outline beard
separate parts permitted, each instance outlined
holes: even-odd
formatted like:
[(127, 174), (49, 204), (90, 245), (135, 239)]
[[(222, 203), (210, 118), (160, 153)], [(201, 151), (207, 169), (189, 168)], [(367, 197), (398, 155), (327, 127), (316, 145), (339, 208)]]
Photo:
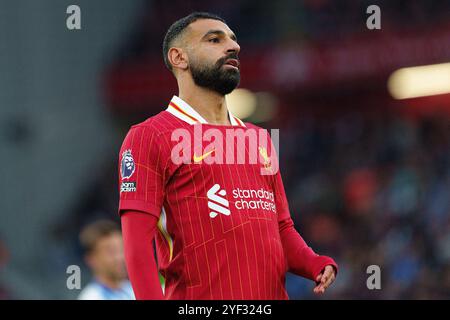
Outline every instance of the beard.
[(126, 266), (124, 265), (122, 266), (121, 264), (120, 268), (117, 268), (117, 266), (114, 266), (110, 268), (106, 268), (104, 271), (105, 276), (112, 281), (117, 282), (122, 281), (127, 278)]
[(232, 54), (220, 59), (212, 66), (199, 63), (191, 63), (190, 68), (195, 85), (206, 88), (216, 92), (222, 95), (230, 94), (239, 84), (240, 80), (240, 71), (232, 68), (228, 69), (223, 68), (223, 67), (228, 59), (234, 59), (238, 60), (237, 54)]

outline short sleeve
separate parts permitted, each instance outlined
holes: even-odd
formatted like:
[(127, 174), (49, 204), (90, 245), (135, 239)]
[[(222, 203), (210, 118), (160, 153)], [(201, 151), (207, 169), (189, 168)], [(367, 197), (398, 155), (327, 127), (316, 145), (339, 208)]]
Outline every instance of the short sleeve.
[(163, 144), (160, 140), (160, 136), (153, 128), (146, 126), (135, 126), (130, 129), (123, 142), (119, 155), (119, 190), (120, 194), (119, 203), (119, 214), (126, 210), (135, 210), (144, 212), (153, 215), (158, 219), (160, 214), (164, 197), (165, 173), (167, 158), (161, 149)]

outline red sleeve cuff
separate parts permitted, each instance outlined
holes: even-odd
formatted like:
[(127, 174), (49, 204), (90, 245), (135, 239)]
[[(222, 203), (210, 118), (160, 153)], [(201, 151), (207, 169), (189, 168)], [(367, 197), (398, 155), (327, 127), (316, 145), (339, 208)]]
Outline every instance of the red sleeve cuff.
[(159, 219), (161, 211), (161, 207), (159, 207), (151, 203), (146, 202), (141, 200), (120, 200), (118, 212), (119, 212), (119, 216), (122, 212), (129, 210), (132, 210), (139, 211), (150, 214)]

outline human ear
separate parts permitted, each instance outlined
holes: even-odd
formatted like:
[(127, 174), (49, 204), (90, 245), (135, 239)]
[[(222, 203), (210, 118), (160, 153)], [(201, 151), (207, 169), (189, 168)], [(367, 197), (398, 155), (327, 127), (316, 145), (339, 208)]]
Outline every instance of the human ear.
[(175, 47), (173, 47), (169, 49), (168, 54), (168, 59), (173, 69), (174, 68), (185, 70), (188, 68), (188, 58), (186, 53), (183, 49)]

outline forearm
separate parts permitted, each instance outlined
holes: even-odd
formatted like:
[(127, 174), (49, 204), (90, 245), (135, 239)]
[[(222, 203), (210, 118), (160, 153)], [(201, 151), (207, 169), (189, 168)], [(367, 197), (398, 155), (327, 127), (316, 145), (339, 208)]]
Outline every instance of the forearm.
[(316, 278), (327, 265), (332, 265), (337, 272), (338, 267), (335, 261), (331, 257), (317, 255), (306, 243), (297, 231), (295, 230), (293, 222), (291, 218), (279, 222), (280, 231), (280, 235), (285, 255), (286, 255), (288, 266), (290, 271), (298, 275), (315, 281)]
[(122, 229), (124, 244), (125, 257), (128, 273), (136, 299), (141, 300), (156, 300), (164, 298), (158, 276), (158, 272), (152, 244), (156, 231), (157, 225), (157, 218), (149, 214), (136, 211), (126, 211), (121, 215)]

